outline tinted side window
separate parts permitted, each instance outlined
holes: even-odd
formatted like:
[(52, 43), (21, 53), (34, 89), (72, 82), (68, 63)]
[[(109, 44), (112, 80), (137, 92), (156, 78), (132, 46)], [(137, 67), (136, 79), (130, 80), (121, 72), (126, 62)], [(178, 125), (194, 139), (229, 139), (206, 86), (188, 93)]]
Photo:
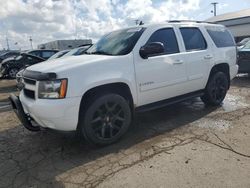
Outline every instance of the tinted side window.
[(203, 50), (207, 48), (207, 44), (201, 32), (198, 28), (180, 28), (181, 33), (183, 38), (186, 50), (186, 51)]
[(218, 48), (225, 47), (235, 46), (235, 44), (234, 40), (230, 34), (229, 31), (223, 28), (207, 28), (207, 30), (208, 32), (215, 44)]
[(167, 28), (165, 29), (161, 29), (154, 32), (149, 39), (147, 43), (155, 42), (159, 42), (163, 43), (164, 47), (164, 54), (169, 54), (178, 53), (179, 51), (179, 49), (175, 33), (173, 29), (171, 28)]

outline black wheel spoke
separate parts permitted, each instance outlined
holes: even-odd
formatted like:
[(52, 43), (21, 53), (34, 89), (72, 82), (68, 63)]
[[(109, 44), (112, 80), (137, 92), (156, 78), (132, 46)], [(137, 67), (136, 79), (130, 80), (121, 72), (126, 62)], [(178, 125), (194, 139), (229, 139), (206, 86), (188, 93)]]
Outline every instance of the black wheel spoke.
[(109, 128), (110, 138), (114, 137), (113, 136), (113, 129), (112, 124)]
[(102, 138), (105, 138), (105, 133), (106, 129), (105, 125), (103, 125), (101, 130), (101, 134)]
[(116, 120), (123, 121), (125, 120), (123, 117), (117, 116), (113, 118)]
[(91, 121), (92, 124), (95, 123), (102, 121), (102, 118), (99, 116), (97, 117)]
[(100, 105), (98, 109), (93, 113), (94, 115), (91, 121), (92, 127), (93, 130), (97, 137), (101, 139), (110, 139), (117, 135), (120, 131), (125, 121), (124, 113), (123, 110), (122, 106), (118, 103), (110, 101), (105, 101), (104, 103)]

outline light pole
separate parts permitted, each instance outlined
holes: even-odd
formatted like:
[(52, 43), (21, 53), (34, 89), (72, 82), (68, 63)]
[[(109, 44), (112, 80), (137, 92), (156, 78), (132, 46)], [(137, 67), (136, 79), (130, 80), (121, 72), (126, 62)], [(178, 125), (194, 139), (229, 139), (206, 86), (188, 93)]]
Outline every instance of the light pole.
[(7, 36), (6, 37), (7, 49), (8, 50), (10, 50), (9, 45), (9, 40)]
[(32, 41), (33, 41), (31, 36), (30, 35), (29, 42), (30, 40), (31, 49), (33, 49), (33, 46)]
[(217, 6), (218, 2), (212, 2), (214, 3), (210, 3), (213, 5), (214, 9), (214, 10), (210, 12), (214, 13), (214, 16), (218, 15), (217, 14)]

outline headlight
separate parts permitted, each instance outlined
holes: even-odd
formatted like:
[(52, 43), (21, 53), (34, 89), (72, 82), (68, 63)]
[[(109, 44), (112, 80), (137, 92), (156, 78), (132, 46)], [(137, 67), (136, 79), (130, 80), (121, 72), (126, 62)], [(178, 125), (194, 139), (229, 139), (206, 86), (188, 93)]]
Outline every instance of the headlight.
[(38, 91), (38, 98), (45, 99), (61, 99), (65, 98), (67, 89), (67, 79), (61, 79), (59, 80), (45, 81), (41, 81), (39, 82)]

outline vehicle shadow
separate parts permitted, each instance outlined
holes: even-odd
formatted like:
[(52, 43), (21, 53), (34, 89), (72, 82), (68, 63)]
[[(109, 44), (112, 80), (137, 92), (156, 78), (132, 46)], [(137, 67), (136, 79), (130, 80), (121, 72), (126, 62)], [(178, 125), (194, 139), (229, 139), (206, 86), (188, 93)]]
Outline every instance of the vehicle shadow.
[(73, 133), (62, 133), (46, 130), (36, 133), (30, 132), (19, 126), (0, 132), (0, 164), (2, 164), (0, 174), (0, 185), (17, 186), (23, 185), (26, 187), (35, 185), (39, 187), (63, 187), (62, 183), (58, 181), (57, 177), (74, 169), (93, 163), (106, 156), (109, 161), (109, 154), (113, 157), (119, 156), (120, 152), (128, 149), (149, 139), (153, 138), (184, 126), (201, 118), (217, 109), (213, 107), (206, 107), (198, 98), (193, 100), (173, 105), (167, 107), (152, 111), (136, 114), (134, 121), (128, 132), (118, 143), (108, 146), (100, 148), (90, 145), (83, 141)]

